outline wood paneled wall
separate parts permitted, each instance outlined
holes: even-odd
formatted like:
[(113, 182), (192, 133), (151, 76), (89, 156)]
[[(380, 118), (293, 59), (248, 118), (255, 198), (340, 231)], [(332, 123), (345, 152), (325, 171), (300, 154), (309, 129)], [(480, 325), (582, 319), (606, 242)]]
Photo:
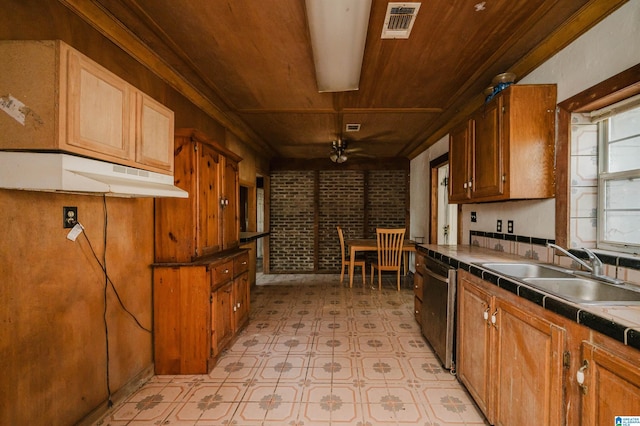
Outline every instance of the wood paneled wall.
[[(62, 229), (62, 206), (78, 206), (80, 218), (100, 260), (104, 252), (104, 209), (102, 197), (5, 190), (0, 190), (0, 320), (0, 356), (4, 376), (0, 383), (0, 425), (41, 424), (66, 425), (89, 420), (105, 410), (107, 402), (106, 344), (103, 317), (105, 294), (104, 276), (82, 235), (74, 243), (66, 239), (67, 230)], [(24, 0), (3, 2), (0, 17), (0, 39), (48, 40), (61, 39), (175, 111), (175, 127), (194, 127), (226, 145), (231, 137), (227, 130), (154, 74), (57, 1)], [(107, 270), (127, 307), (145, 327), (152, 328), (151, 265), (153, 261), (153, 200), (107, 198)], [(112, 289), (107, 289), (107, 322), (109, 326), (109, 386), (114, 398), (127, 391), (126, 386), (153, 372), (152, 336), (141, 330), (117, 304)], [(242, 154), (248, 161), (239, 167), (245, 179), (255, 179), (255, 164), (266, 164), (265, 159), (247, 158), (254, 153), (247, 149)], [(236, 149), (242, 144), (231, 138)]]

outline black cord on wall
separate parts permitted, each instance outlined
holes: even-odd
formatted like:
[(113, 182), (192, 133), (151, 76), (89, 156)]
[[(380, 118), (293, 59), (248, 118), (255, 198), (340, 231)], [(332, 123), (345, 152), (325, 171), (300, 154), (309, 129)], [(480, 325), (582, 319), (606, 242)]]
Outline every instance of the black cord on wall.
[(112, 395), (110, 385), (110, 363), (109, 340), (109, 334), (107, 313), (108, 297), (108, 289), (110, 285), (121, 307), (135, 322), (141, 329), (151, 334), (151, 330), (142, 325), (132, 312), (129, 311), (124, 304), (113, 282), (108, 275), (106, 259), (107, 245), (108, 213), (107, 209), (106, 196), (103, 196), (104, 227), (103, 230), (103, 257), (102, 262), (98, 257), (87, 235), (83, 232), (84, 236), (95, 259), (101, 268), (104, 274), (104, 302), (103, 319), (105, 331), (106, 355), (106, 383), (108, 395), (108, 406), (113, 407)]

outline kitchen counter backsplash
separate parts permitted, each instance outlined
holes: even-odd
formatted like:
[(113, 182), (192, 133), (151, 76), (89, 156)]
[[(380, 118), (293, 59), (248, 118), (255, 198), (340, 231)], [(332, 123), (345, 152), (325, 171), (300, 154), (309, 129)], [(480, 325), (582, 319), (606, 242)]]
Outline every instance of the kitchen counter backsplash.
[[(540, 262), (551, 263), (576, 270), (584, 269), (576, 262), (566, 256), (554, 256), (554, 249), (547, 247), (547, 243), (555, 243), (555, 240), (510, 234), (497, 233), (480, 231), (470, 231), (469, 246), (484, 248), (508, 254), (513, 254)], [(628, 255), (624, 256), (613, 253), (605, 253), (596, 251), (596, 253), (605, 266), (605, 274), (611, 277), (621, 279), (631, 284), (640, 286), (640, 257)], [(583, 250), (571, 249), (571, 253), (582, 259), (588, 259), (587, 255)]]

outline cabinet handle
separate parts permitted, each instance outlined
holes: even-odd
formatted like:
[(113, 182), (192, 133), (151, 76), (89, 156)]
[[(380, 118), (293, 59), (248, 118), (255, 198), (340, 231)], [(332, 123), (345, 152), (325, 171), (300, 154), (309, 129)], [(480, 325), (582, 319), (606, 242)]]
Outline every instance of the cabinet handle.
[(248, 262), (244, 261), (243, 260), (242, 265), (246, 265), (247, 263)]
[(415, 314), (419, 314), (419, 311), (417, 310), (416, 309)]
[(468, 186), (471, 190), (472, 187), (472, 183), (474, 183), (471, 181), (473, 180), (469, 181)]
[(489, 312), (490, 308), (488, 306), (485, 311), (483, 313), (483, 319), (488, 323), (489, 316)]
[(497, 315), (498, 311), (497, 310), (492, 314), (491, 319), (491, 325), (495, 327), (497, 330), (497, 324), (496, 326), (497, 320)]
[(229, 273), (229, 269), (225, 269), (223, 272), (224, 274), (228, 274)]
[(585, 370), (589, 367), (589, 363), (588, 360), (584, 360), (582, 365), (579, 369), (576, 374), (576, 380), (581, 389), (583, 394), (586, 395), (588, 390), (588, 386), (584, 384), (585, 380)]
[(463, 182), (463, 188), (466, 189), (467, 189), (468, 185), (466, 181), (464, 184)]
[(233, 309), (234, 312), (238, 311), (237, 310), (236, 306), (234, 306)]

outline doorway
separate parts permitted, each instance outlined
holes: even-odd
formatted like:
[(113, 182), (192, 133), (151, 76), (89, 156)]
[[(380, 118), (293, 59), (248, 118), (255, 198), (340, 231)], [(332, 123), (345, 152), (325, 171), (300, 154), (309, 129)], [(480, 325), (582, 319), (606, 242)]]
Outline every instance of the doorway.
[(449, 173), (448, 153), (430, 162), (431, 173), (430, 186), (430, 199), (431, 203), (430, 216), (430, 230), (429, 241), (432, 244), (445, 245), (456, 245), (457, 241), (458, 225), (458, 212), (457, 205), (449, 203), (448, 195)]

